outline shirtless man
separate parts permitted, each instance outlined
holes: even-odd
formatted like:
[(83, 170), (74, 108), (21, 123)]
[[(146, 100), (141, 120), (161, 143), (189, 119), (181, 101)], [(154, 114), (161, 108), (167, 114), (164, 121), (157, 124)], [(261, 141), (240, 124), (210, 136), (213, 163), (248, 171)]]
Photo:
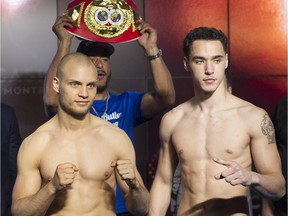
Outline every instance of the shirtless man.
[(89, 113), (90, 108), (96, 95), (97, 73), (95, 66), (87, 56), (79, 53), (72, 53), (63, 58), (58, 68), (57, 74), (53, 81), (54, 89), (59, 95), (58, 113), (50, 120), (41, 126), (32, 134), (24, 140), (18, 155), (18, 174), (13, 193), (12, 213), (16, 216), (35, 216), (42, 215), (65, 216), (94, 216), (98, 215), (115, 216), (115, 194), (116, 182), (118, 182), (125, 197), (126, 205), (134, 215), (144, 215), (148, 212), (149, 194), (135, 166), (135, 155), (133, 146), (128, 136), (119, 128)]
[[(149, 216), (164, 216), (169, 205), (173, 174), (179, 160), (181, 168), (181, 176), (182, 198), (177, 215), (200, 215), (211, 216), (217, 215), (221, 216), (228, 215), (248, 215), (248, 206), (246, 198), (248, 187), (253, 188), (262, 195), (273, 199), (277, 199), (283, 196), (285, 192), (284, 179), (281, 173), (280, 159), (276, 148), (273, 124), (266, 112), (262, 109), (229, 93), (225, 84), (225, 70), (228, 66), (227, 45), (227, 38), (222, 32), (213, 28), (200, 27), (191, 31), (186, 37), (183, 43), (184, 56), (184, 67), (187, 72), (191, 73), (195, 96), (167, 113), (163, 117), (160, 128), (161, 147), (156, 175), (150, 192), (151, 200), (149, 212)], [(257, 172), (251, 172), (252, 161), (256, 168)]]

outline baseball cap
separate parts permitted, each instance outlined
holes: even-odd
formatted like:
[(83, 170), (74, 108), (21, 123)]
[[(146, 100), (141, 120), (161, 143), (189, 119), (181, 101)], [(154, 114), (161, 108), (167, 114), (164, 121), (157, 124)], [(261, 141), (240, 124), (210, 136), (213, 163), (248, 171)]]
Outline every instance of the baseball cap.
[(111, 44), (103, 42), (96, 42), (92, 41), (82, 40), (79, 44), (77, 51), (78, 52), (82, 53), (88, 56), (98, 56), (109, 57), (113, 54), (115, 49), (114, 48)]

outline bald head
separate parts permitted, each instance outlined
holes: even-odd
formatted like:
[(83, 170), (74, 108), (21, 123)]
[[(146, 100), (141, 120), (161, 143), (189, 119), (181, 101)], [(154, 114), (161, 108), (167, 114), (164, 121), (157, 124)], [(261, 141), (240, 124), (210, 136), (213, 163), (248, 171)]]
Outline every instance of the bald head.
[[(53, 89), (58, 93), (59, 104), (58, 109), (76, 117), (77, 116), (82, 118), (84, 116), (88, 113), (91, 106), (97, 93), (97, 70), (91, 60), (86, 55), (79, 53), (72, 53), (63, 57), (58, 67), (57, 73), (53, 80)], [(78, 104), (80, 100), (83, 104)]]
[(58, 66), (56, 77), (54, 77), (53, 82), (54, 89), (59, 95), (61, 91), (61, 85), (64, 89), (67, 85), (71, 86), (71, 85), (75, 86), (86, 85), (92, 86), (90, 85), (96, 85), (98, 76), (97, 74), (97, 70), (95, 66), (91, 60), (86, 55), (79, 53), (72, 53), (63, 57)]
[[(59, 79), (63, 78), (64, 75), (71, 70), (75, 69), (78, 67), (83, 67), (92, 68), (94, 69), (95, 67), (92, 61), (85, 55), (81, 53), (72, 53), (68, 54), (62, 58), (60, 64), (58, 65), (58, 69), (56, 75)], [(97, 74), (96, 68), (95, 70), (95, 74)]]

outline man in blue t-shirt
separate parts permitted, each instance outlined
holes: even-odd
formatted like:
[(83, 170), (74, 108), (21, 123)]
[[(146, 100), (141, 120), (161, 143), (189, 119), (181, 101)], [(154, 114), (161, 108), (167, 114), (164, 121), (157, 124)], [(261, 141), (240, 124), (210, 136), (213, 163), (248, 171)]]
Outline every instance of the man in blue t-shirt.
[[(154, 91), (145, 93), (131, 92), (125, 92), (118, 95), (111, 93), (107, 87), (111, 77), (110, 57), (114, 52), (114, 47), (108, 43), (104, 43), (87, 41), (81, 41), (76, 52), (80, 52), (90, 57), (97, 69), (98, 75), (97, 95), (90, 111), (91, 113), (112, 123), (125, 131), (134, 143), (134, 128), (144, 122), (151, 119), (156, 115), (168, 108), (174, 105), (175, 99), (175, 92), (171, 75), (162, 58), (162, 52), (157, 45), (157, 34), (155, 29), (145, 22), (141, 21), (138, 26), (141, 36), (138, 40), (139, 44), (144, 48), (151, 67), (152, 76), (154, 80)], [(59, 44), (58, 49), (45, 78), (44, 85), (44, 103), (47, 116), (52, 117), (57, 111), (58, 96), (52, 87), (52, 81), (56, 73), (58, 65), (62, 57), (69, 53), (73, 36), (64, 27), (72, 27), (73, 21), (68, 15), (62, 15), (57, 18), (53, 27), (53, 31), (57, 36), (59, 40)], [(124, 200), (119, 189), (116, 189), (116, 209), (117, 215), (130, 215), (126, 209)]]

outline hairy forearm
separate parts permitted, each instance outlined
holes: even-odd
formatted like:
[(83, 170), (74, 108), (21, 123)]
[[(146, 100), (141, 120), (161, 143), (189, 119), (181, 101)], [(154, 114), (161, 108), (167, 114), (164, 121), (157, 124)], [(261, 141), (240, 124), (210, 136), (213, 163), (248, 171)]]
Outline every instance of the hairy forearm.
[(284, 178), (281, 174), (277, 174), (263, 175), (253, 172), (252, 173), (253, 182), (251, 185), (252, 188), (259, 193), (264, 197), (270, 199), (275, 200), (279, 199), (284, 196), (285, 192), (285, 182)]
[(15, 216), (44, 216), (46, 213), (51, 204), (54, 199), (56, 194), (56, 190), (55, 189), (52, 185), (53, 184), (49, 183), (45, 186), (35, 194), (31, 196), (23, 198), (17, 200), (13, 200), (12, 207), (12, 214)]
[(147, 214), (149, 209), (149, 193), (147, 189), (139, 184), (137, 187), (131, 188), (130, 189), (128, 195), (126, 199), (126, 203), (128, 211), (132, 213), (134, 215), (140, 216), (144, 215), (143, 216)]

